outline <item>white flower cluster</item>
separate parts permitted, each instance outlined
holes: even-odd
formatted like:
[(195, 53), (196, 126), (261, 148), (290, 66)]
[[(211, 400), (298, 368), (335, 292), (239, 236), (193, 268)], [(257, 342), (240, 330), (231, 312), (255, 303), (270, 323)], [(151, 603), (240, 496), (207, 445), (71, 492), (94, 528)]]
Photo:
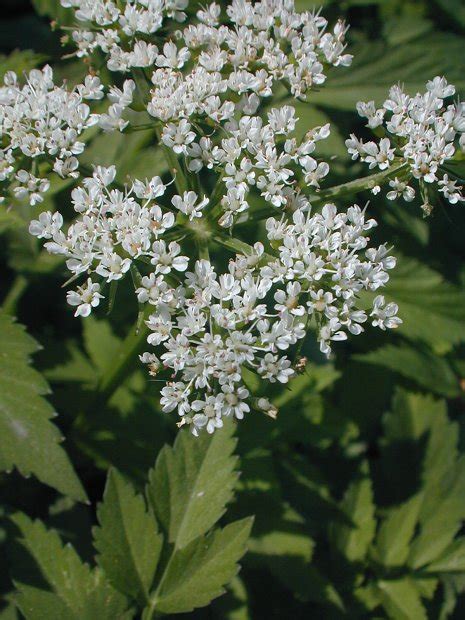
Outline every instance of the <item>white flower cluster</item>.
[(186, 16), (184, 12), (189, 0), (127, 0), (120, 2), (113, 0), (61, 0), (61, 6), (74, 9), (76, 19), (83, 24), (82, 28), (76, 28), (72, 33), (72, 39), (77, 48), (77, 56), (82, 57), (88, 56), (98, 49), (108, 55), (108, 69), (116, 71), (127, 71), (132, 67), (147, 67), (153, 65), (158, 54), (158, 49), (156, 45), (146, 42), (147, 37), (154, 36), (162, 27), (165, 18), (170, 18), (178, 22), (183, 22)]
[[(133, 67), (160, 67), (154, 83), (162, 87), (164, 80), (174, 107), (179, 107), (183, 90), (193, 102), (206, 85), (210, 92), (205, 96), (213, 96), (225, 90), (215, 90), (214, 82), (223, 82), (221, 71), (228, 65), (233, 67), (233, 73), (223, 84), (238, 93), (252, 92), (267, 96), (273, 80), (287, 80), (294, 95), (304, 94), (309, 88), (324, 82), (323, 63), (337, 66), (351, 63), (351, 56), (344, 54), (345, 25), (340, 21), (332, 33), (327, 32), (327, 21), (318, 14), (295, 11), (294, 0), (265, 0), (253, 3), (246, 0), (233, 0), (226, 9), (229, 26), (220, 24), (221, 8), (219, 4), (211, 3), (197, 12), (198, 23), (175, 33), (180, 48), (172, 41), (166, 43), (161, 51), (151, 40), (165, 24), (165, 17), (180, 23), (185, 20), (188, 0), (131, 0), (121, 3), (110, 0), (60, 0), (63, 7), (74, 8), (76, 17), (84, 26), (73, 31), (72, 38), (78, 49), (77, 56), (87, 56), (98, 48), (108, 55), (108, 66), (111, 70), (126, 71)], [(194, 66), (185, 86), (177, 79), (179, 70), (192, 56)], [(197, 81), (200, 85), (197, 90), (194, 85)]]
[[(395, 259), (389, 256), (386, 247), (368, 248), (367, 231), (377, 224), (374, 220), (365, 220), (364, 213), (356, 204), (345, 213), (337, 213), (335, 205), (326, 205), (321, 214), (311, 215), (300, 210), (295, 211), (292, 222), (270, 218), (267, 227), (271, 255), (264, 252), (264, 246), (258, 242), (247, 255), (238, 255), (230, 262), (228, 272), (219, 275), (209, 260), (198, 260), (181, 285), (173, 289), (155, 272), (144, 278), (138, 293), (140, 301), (148, 301), (156, 308), (147, 323), (151, 331), (147, 342), (165, 351), (159, 357), (147, 351), (141, 358), (155, 376), (163, 368), (172, 372), (171, 379), (163, 389), (161, 403), (165, 412), (177, 411), (181, 424), (189, 424), (195, 436), (203, 429), (210, 433), (223, 424), (223, 417), (232, 416), (241, 419), (252, 407), (263, 409), (263, 402), (254, 402), (244, 381), (244, 369), (248, 369), (268, 381), (285, 383), (296, 373), (286, 352), (304, 338), (312, 323), (317, 328), (321, 351), (328, 355), (331, 351), (331, 342), (346, 339), (348, 333), (359, 335), (368, 317), (366, 312), (357, 306), (357, 296), (362, 289), (376, 291), (389, 280), (387, 271), (395, 266)], [(375, 298), (370, 314), (373, 325), (384, 329), (397, 327), (401, 322), (397, 315), (397, 306), (379, 295)]]
[[(267, 115), (268, 123), (258, 116), (242, 116), (239, 121), (231, 120), (225, 126), (227, 137), (223, 138), (218, 145), (214, 146), (210, 138), (204, 136), (198, 143), (185, 140), (181, 143), (169, 145), (175, 150), (182, 150), (187, 156), (189, 170), (198, 171), (204, 166), (220, 170), (224, 190), (221, 202), (223, 214), (219, 221), (221, 226), (230, 227), (241, 213), (250, 208), (247, 198), (252, 188), (256, 187), (264, 201), (272, 207), (290, 207), (291, 209), (308, 207), (308, 200), (294, 187), (301, 176), (305, 185), (319, 188), (319, 181), (329, 173), (329, 165), (325, 162), (318, 162), (311, 154), (315, 149), (317, 141), (327, 138), (330, 132), (329, 124), (315, 128), (307, 133), (303, 140), (299, 142), (290, 135), (294, 129), (297, 121), (294, 108), (288, 105), (281, 108), (274, 108)], [(162, 138), (167, 144), (172, 140), (166, 126)]]
[[(72, 190), (72, 203), (78, 218), (63, 232), (64, 220), (59, 212), (42, 211), (38, 220), (31, 221), (29, 232), (36, 237), (46, 239), (45, 247), (50, 253), (64, 256), (67, 260), (67, 267), (74, 278), (86, 273), (106, 283), (121, 279), (136, 259), (145, 259), (154, 266), (154, 274), (168, 275), (172, 270), (183, 271), (187, 268), (188, 258), (180, 255), (180, 245), (173, 241), (168, 244), (158, 238), (175, 225), (175, 214), (157, 204), (156, 200), (165, 193), (166, 187), (158, 176), (144, 182), (137, 180), (129, 187), (113, 188), (116, 172), (115, 165), (108, 168), (96, 167), (93, 176), (83, 180), (83, 185)], [(84, 286), (68, 293), (68, 302), (77, 308), (75, 315), (88, 316), (92, 307), (96, 307), (103, 297), (100, 293), (101, 284), (90, 279)], [(185, 201), (180, 195), (173, 198), (173, 204), (181, 211), (187, 201), (194, 206), (197, 196), (192, 192), (186, 192)], [(196, 208), (202, 208), (205, 204), (203, 200)]]
[[(161, 349), (160, 362), (154, 353), (145, 353), (142, 357), (154, 375), (162, 368), (172, 374), (171, 379), (162, 390), (162, 404), (165, 411), (177, 410), (183, 424), (188, 422), (196, 435), (203, 427), (209, 432), (222, 425), (222, 416), (242, 417), (254, 405), (243, 379), (243, 369), (248, 368), (268, 381), (285, 383), (295, 372), (285, 352), (305, 338), (309, 328), (316, 328), (321, 351), (329, 356), (332, 341), (345, 340), (348, 333), (359, 335), (368, 319), (368, 313), (356, 305), (360, 290), (376, 291), (388, 281), (388, 271), (396, 264), (384, 245), (369, 249), (367, 232), (377, 224), (356, 205), (341, 214), (330, 203), (313, 216), (307, 207), (294, 210), (291, 222), (285, 217), (268, 219), (266, 248), (259, 242), (231, 261), (226, 273), (218, 273), (210, 260), (198, 259), (189, 269), (189, 260), (174, 237), (181, 239), (182, 231), (175, 232), (180, 220), (195, 225), (210, 201), (192, 191), (167, 197), (167, 186), (157, 176), (147, 181), (136, 180), (129, 186), (119, 187), (115, 184), (116, 168), (96, 167), (94, 174), (71, 192), (77, 218), (64, 233), (61, 213), (44, 212), (30, 224), (30, 233), (45, 240), (49, 252), (65, 256), (73, 280), (86, 274), (85, 284), (68, 293), (68, 303), (76, 308), (76, 316), (88, 316), (103, 298), (103, 287), (132, 271), (138, 302), (154, 307), (147, 322), (150, 332), (148, 343)], [(372, 324), (383, 329), (398, 327), (396, 304), (385, 304), (382, 296), (378, 295), (369, 314)]]
[(43, 194), (49, 189), (48, 166), (40, 166), (44, 162), (53, 164), (53, 171), (63, 178), (78, 178), (78, 156), (84, 151), (85, 142), (80, 138), (85, 130), (97, 124), (106, 131), (117, 129), (122, 131), (128, 123), (122, 117), (124, 111), (131, 103), (135, 86), (133, 80), (125, 80), (122, 90), (111, 87), (108, 96), (111, 104), (106, 114), (94, 114), (85, 100), (100, 100), (104, 97), (103, 86), (97, 76), (87, 75), (83, 83), (70, 90), (65, 85), (57, 86), (54, 82), (52, 68), (47, 65), (41, 70), (33, 70), (26, 76), (24, 85), (20, 84), (15, 72), (7, 72), (4, 78), (4, 86), (0, 87), (0, 137), (2, 146), (0, 150), (0, 180), (3, 184), (1, 203), (10, 188), (16, 198), (29, 201), (32, 206), (43, 201)]
[(7, 72), (4, 78), (4, 86), (0, 87), (0, 136), (2, 143), (0, 150), (0, 181), (16, 184), (14, 192), (17, 197), (30, 199), (31, 206), (42, 201), (42, 194), (49, 188), (49, 180), (36, 177), (32, 172), (21, 169), (26, 158), (38, 162), (44, 155), (53, 161), (53, 169), (62, 177), (77, 177), (78, 161), (76, 157), (84, 150), (84, 143), (78, 139), (85, 130), (98, 122), (98, 116), (92, 114), (89, 107), (83, 100), (94, 100), (103, 98), (102, 85), (97, 77), (88, 76), (84, 83), (71, 90), (54, 85), (53, 72), (50, 66), (46, 66), (41, 70), (32, 70), (26, 77), (26, 82), (22, 87), (19, 83), (17, 75), (13, 72)]
[(401, 196), (408, 202), (415, 198), (415, 189), (410, 184), (412, 180), (418, 180), (424, 203), (423, 208), (428, 215), (432, 208), (428, 199), (427, 187), (436, 184), (446, 199), (453, 204), (464, 201), (463, 190), (444, 168), (446, 162), (454, 158), (457, 147), (465, 151), (465, 103), (447, 104), (443, 101), (455, 94), (455, 87), (447, 83), (445, 77), (436, 77), (426, 84), (426, 92), (412, 97), (406, 94), (399, 85), (391, 87), (388, 98), (378, 110), (373, 101), (357, 103), (357, 109), (360, 115), (368, 120), (367, 126), (373, 129), (384, 130), (385, 136), (378, 142), (372, 141), (364, 142), (353, 135), (345, 142), (349, 152), (354, 160), (359, 159), (368, 164), (370, 169), (377, 168), (384, 171), (391, 166), (394, 160), (407, 169), (405, 175), (396, 177), (389, 182), (390, 190), (387, 195), (387, 199), (394, 200)]
[[(220, 25), (221, 7), (214, 3), (197, 13), (199, 23), (178, 32), (176, 42), (168, 41), (154, 63), (159, 67), (152, 74), (151, 98), (147, 107), (148, 113), (163, 123), (162, 142), (177, 154), (185, 156), (189, 170), (197, 172), (203, 167), (225, 169), (226, 194), (223, 199), (224, 216), (221, 223), (230, 227), (235, 215), (247, 209), (246, 195), (250, 185), (256, 185), (266, 200), (277, 206), (287, 203), (292, 192), (288, 187), (292, 182), (293, 173), (288, 166), (292, 161), (303, 169), (308, 183), (318, 186), (318, 182), (328, 171), (327, 163), (319, 165), (309, 154), (314, 150), (314, 142), (329, 135), (329, 126), (318, 128), (298, 146), (294, 138), (284, 141), (278, 150), (278, 141), (294, 129), (296, 121), (293, 108), (287, 106), (268, 115), (269, 122), (265, 125), (256, 113), (262, 99), (272, 96), (274, 84), (283, 83), (294, 98), (304, 98), (307, 92), (325, 81), (324, 65), (349, 66), (352, 57), (344, 53), (346, 26), (339, 20), (332, 33), (328, 29), (328, 22), (318, 13), (296, 12), (293, 0), (269, 0), (253, 3), (242, 0), (234, 0), (226, 9), (229, 25)], [(210, 137), (210, 126), (219, 129), (216, 140)], [(227, 135), (219, 142), (220, 133)]]
[[(222, 427), (224, 417), (241, 418), (254, 407), (274, 416), (275, 410), (266, 398), (253, 398), (247, 385), (247, 372), (255, 373), (265, 381), (287, 383), (298, 369), (298, 353), (309, 330), (315, 330), (322, 354), (330, 355), (332, 343), (363, 332), (367, 322), (383, 330), (398, 327), (397, 306), (377, 293), (387, 282), (395, 261), (385, 246), (369, 247), (369, 232), (377, 223), (356, 205), (340, 213), (332, 203), (314, 214), (304, 189), (310, 186), (318, 189), (330, 166), (315, 158), (316, 143), (329, 136), (329, 124), (309, 130), (302, 138), (296, 138), (296, 109), (288, 105), (258, 113), (262, 98), (271, 97), (275, 83), (284, 84), (294, 98), (303, 98), (312, 87), (325, 82), (324, 66), (350, 65), (351, 57), (345, 53), (345, 24), (338, 22), (331, 33), (320, 13), (296, 12), (293, 0), (234, 1), (226, 5), (226, 16), (215, 2), (198, 11), (196, 22), (180, 30), (164, 18), (182, 22), (188, 0), (60, 0), (63, 6), (73, 8), (82, 26), (72, 33), (81, 57), (99, 49), (107, 54), (110, 70), (132, 71), (134, 77), (108, 89), (109, 110), (93, 115), (84, 100), (104, 97), (101, 81), (91, 75), (72, 91), (54, 86), (50, 68), (31, 73), (22, 89), (12, 75), (0, 93), (0, 129), (7, 144), (0, 156), (0, 174), (14, 178), (13, 193), (35, 205), (48, 187), (48, 179), (38, 176), (38, 166), (19, 167), (17, 151), (33, 159), (41, 154), (52, 158), (56, 173), (78, 177), (77, 157), (85, 145), (77, 139), (86, 128), (97, 123), (103, 131), (124, 130), (129, 123), (124, 114), (137, 91), (136, 110), (145, 106), (156, 130), (168, 156), (176, 187), (159, 177), (119, 185), (115, 166), (99, 167), (70, 192), (76, 219), (66, 225), (60, 212), (44, 211), (30, 223), (30, 234), (44, 240), (47, 251), (65, 257), (71, 282), (80, 279), (82, 283), (66, 295), (77, 316), (88, 317), (110, 291), (110, 304), (117, 282), (130, 273), (149, 334), (147, 342), (156, 349), (140, 356), (152, 373), (165, 381), (160, 400), (165, 412), (177, 411), (180, 425), (188, 424), (195, 435)], [(220, 230), (257, 215), (252, 207), (258, 196), (268, 213), (281, 212), (266, 221), (266, 241), (250, 246)], [(209, 256), (213, 240), (239, 252), (222, 271)], [(386, 138), (375, 159), (381, 169), (388, 168), (395, 149)], [(362, 291), (377, 292), (369, 309), (358, 303)], [(216, 183), (209, 197), (203, 195), (204, 180)], [(166, 42), (160, 49), (156, 33), (163, 30)], [(189, 259), (193, 246), (199, 250), (199, 259)]]

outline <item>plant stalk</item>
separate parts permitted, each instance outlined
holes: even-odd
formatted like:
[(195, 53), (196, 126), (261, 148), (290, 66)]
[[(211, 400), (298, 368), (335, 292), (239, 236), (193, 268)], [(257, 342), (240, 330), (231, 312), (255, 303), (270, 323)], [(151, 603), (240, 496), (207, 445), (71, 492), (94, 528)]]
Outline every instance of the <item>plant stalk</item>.
[(138, 355), (141, 351), (145, 343), (149, 330), (145, 322), (152, 310), (151, 304), (147, 304), (141, 319), (139, 318), (134, 326), (130, 330), (117, 353), (114, 362), (108, 370), (103, 375), (98, 386), (97, 391), (100, 399), (104, 401), (108, 401), (116, 390), (120, 387), (128, 373), (134, 365)]
[(23, 275), (19, 274), (14, 280), (11, 287), (5, 297), (2, 306), (2, 311), (6, 313), (11, 315), (16, 313), (17, 305), (19, 301), (26, 289), (28, 285), (28, 281)]

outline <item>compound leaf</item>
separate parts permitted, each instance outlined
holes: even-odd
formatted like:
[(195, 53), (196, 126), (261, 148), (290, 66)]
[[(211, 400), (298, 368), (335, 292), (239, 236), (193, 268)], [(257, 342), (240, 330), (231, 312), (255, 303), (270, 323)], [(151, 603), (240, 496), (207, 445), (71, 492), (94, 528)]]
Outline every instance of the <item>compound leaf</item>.
[(108, 583), (100, 569), (91, 570), (89, 566), (83, 563), (71, 545), (63, 546), (58, 534), (52, 530), (47, 530), (41, 521), (31, 521), (26, 515), (18, 513), (11, 518), (21, 532), (21, 542), (33, 558), (42, 576), (49, 586), (49, 590), (17, 582), (18, 593), (16, 599), (17, 605), (27, 619), (34, 620), (68, 618), (75, 620), (120, 620), (132, 618), (132, 614), (128, 612), (125, 598)]

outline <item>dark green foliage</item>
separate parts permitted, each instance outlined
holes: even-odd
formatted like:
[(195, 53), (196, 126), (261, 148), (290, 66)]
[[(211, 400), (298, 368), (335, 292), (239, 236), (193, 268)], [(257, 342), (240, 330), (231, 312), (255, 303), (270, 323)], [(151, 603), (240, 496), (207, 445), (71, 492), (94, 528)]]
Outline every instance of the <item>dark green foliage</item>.
[[(232, 490), (237, 476), (234, 467), (236, 459), (230, 455), (234, 445), (230, 427), (200, 442), (186, 432), (181, 433), (170, 455), (169, 466), (165, 461), (166, 448), (159, 455), (148, 485), (149, 501), (135, 491), (134, 486), (113, 469), (109, 472), (102, 502), (97, 507), (98, 525), (93, 528), (94, 545), (97, 551), (95, 569), (84, 563), (70, 543), (64, 546), (56, 530), (46, 528), (43, 522), (30, 520), (23, 512), (11, 515), (14, 532), (34, 569), (36, 582), (32, 583), (20, 554), (14, 547), (11, 552), (14, 581), (17, 591), (12, 599), (26, 619), (67, 617), (86, 620), (99, 618), (111, 620), (132, 618), (141, 612), (144, 619), (149, 620), (159, 613), (179, 613), (206, 606), (222, 593), (239, 569), (238, 562), (244, 554), (252, 523), (252, 518), (245, 518), (220, 528), (215, 526), (232, 494)], [(199, 471), (193, 471), (198, 480), (200, 468), (207, 479), (205, 489), (205, 503), (196, 503), (203, 493), (198, 487), (189, 493), (189, 499), (170, 507), (162, 495), (162, 489), (177, 490), (176, 484), (184, 484), (184, 475), (177, 476), (175, 472), (182, 472), (186, 463), (199, 464)], [(220, 472), (218, 480), (228, 493), (217, 493), (207, 483)], [(209, 512), (201, 522), (199, 509), (203, 507)], [(160, 532), (158, 521), (171, 533), (165, 535)]]
[[(114, 310), (106, 317), (106, 307), (84, 322), (73, 318), (60, 289), (65, 273), (61, 261), (43, 252), (27, 232), (30, 210), (0, 208), (0, 271), (0, 450), (0, 620), (130, 620), (185, 613), (199, 620), (325, 619), (457, 620), (465, 615), (465, 258), (463, 205), (436, 204), (431, 218), (423, 220), (418, 204), (391, 203), (366, 193), (341, 199), (340, 206), (373, 200), (367, 210), (379, 220), (379, 238), (392, 241), (399, 262), (383, 295), (399, 304), (403, 325), (394, 333), (369, 333), (348, 343), (335, 343), (335, 357), (328, 363), (310, 341), (302, 352), (310, 362), (290, 387), (274, 386), (267, 395), (280, 410), (276, 421), (253, 412), (237, 426), (232, 424), (210, 436), (192, 437), (159, 408), (159, 386), (134, 359), (108, 403), (96, 391), (118, 357), (138, 309), (126, 279), (116, 287)], [(354, 67), (328, 75), (327, 83), (310, 96), (309, 103), (297, 102), (298, 131), (332, 122), (332, 132), (319, 154), (334, 158), (327, 188), (365, 174), (348, 159), (343, 140), (355, 129), (364, 136), (363, 121), (353, 113), (357, 100), (383, 100), (389, 87), (400, 80), (413, 93), (439, 72), (456, 84), (462, 101), (465, 95), (464, 8), (459, 0), (321, 0), (329, 18), (344, 15), (349, 22)], [(34, 0), (30, 3), (9, 1), (0, 23), (0, 75), (11, 69), (20, 73), (50, 61), (61, 79), (77, 82), (87, 69), (76, 60), (64, 60), (58, 32), (50, 32), (48, 21), (56, 19), (64, 26), (70, 14), (55, 0)], [(88, 133), (84, 165), (117, 163), (120, 183), (130, 174), (141, 178), (165, 174), (169, 168), (150, 128), (130, 135)], [(70, 182), (54, 179), (43, 206), (49, 210), (69, 203)], [(251, 375), (250, 386), (261, 396), (259, 380)], [(313, 9), (315, 3), (299, 0), (300, 9)], [(463, 160), (453, 165), (465, 177)], [(229, 252), (218, 256), (226, 264)], [(190, 16), (199, 3), (191, 2)]]

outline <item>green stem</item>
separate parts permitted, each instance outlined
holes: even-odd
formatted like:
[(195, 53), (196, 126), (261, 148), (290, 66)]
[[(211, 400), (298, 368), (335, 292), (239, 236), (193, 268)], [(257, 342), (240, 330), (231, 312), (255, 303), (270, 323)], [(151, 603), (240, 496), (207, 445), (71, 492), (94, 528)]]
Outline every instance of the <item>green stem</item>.
[(196, 238), (196, 244), (198, 252), (199, 257), (200, 259), (204, 259), (210, 261), (210, 258), (208, 245), (208, 241)]
[(363, 191), (372, 189), (376, 186), (385, 183), (409, 168), (407, 163), (403, 163), (366, 177), (360, 178), (350, 182), (322, 190), (318, 194), (314, 194), (307, 196), (312, 204), (320, 204), (332, 200), (337, 199)]
[(17, 275), (10, 289), (5, 297), (2, 305), (2, 309), (4, 313), (11, 314), (15, 314), (17, 307), (18, 302), (21, 297), (25, 291), (28, 285), (27, 279), (22, 275)]
[(154, 310), (148, 303), (141, 320), (139, 319), (129, 332), (122, 344), (115, 357), (114, 361), (108, 371), (104, 373), (101, 379), (97, 390), (100, 399), (106, 401), (110, 399), (114, 392), (118, 389), (133, 366), (146, 341), (149, 330), (145, 322), (152, 310)]
[[(229, 236), (219, 233), (215, 233), (213, 240), (215, 242), (230, 250), (243, 254), (247, 256), (251, 255), (255, 252), (254, 248), (245, 242)], [(260, 262), (267, 263), (276, 260), (274, 256), (264, 253)]]
[(161, 140), (161, 132), (159, 127), (155, 127), (158, 143), (164, 154), (171, 172), (174, 177), (175, 185), (179, 194), (182, 194), (189, 189), (189, 185), (181, 165), (181, 163), (175, 153), (168, 147), (163, 144)]

